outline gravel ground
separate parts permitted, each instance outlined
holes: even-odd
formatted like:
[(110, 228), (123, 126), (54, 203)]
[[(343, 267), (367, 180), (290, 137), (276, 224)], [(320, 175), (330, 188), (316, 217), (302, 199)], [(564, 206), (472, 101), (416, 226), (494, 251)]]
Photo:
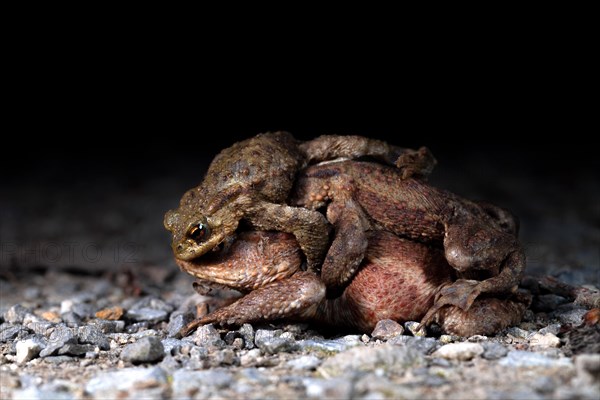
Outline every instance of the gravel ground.
[[(171, 259), (168, 234), (162, 228), (163, 211), (175, 205), (183, 191), (197, 183), (202, 173), (182, 172), (182, 165), (165, 163), (155, 170), (132, 168), (125, 173), (110, 171), (89, 182), (64, 166), (50, 168), (30, 179), (9, 179), (7, 196), (0, 198), (1, 225), (0, 312), (0, 399), (41, 398), (345, 398), (594, 399), (600, 398), (600, 326), (583, 324), (587, 310), (556, 294), (539, 294), (523, 322), (492, 337), (459, 338), (428, 332), (425, 338), (410, 325), (384, 321), (369, 336), (349, 332), (327, 332), (306, 324), (245, 325), (233, 331), (207, 325), (182, 340), (173, 336), (205, 303), (210, 308), (232, 299), (230, 293), (218, 292), (216, 297), (203, 297), (193, 292), (190, 278), (178, 270)], [(579, 175), (577, 180), (514, 170), (497, 171), (479, 167), (487, 164), (476, 156), (453, 168), (438, 168), (433, 183), (469, 197), (486, 198), (514, 210), (522, 219), (522, 240), (526, 247), (530, 274), (549, 274), (571, 284), (600, 288), (600, 228), (599, 184), (593, 172)]]

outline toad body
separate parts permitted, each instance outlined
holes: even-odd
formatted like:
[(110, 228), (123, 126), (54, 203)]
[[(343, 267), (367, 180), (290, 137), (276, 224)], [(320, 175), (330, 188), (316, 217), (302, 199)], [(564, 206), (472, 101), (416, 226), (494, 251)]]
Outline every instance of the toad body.
[[(203, 286), (215, 284), (238, 290), (246, 294), (231, 305), (220, 308), (188, 325), (182, 334), (186, 334), (198, 325), (212, 323), (230, 325), (283, 319), (318, 323), (370, 333), (379, 320), (390, 319), (397, 321), (419, 320), (432, 310), (436, 295), (453, 283), (455, 271), (446, 261), (441, 249), (399, 237), (385, 230), (368, 231), (368, 246), (358, 272), (339, 297), (329, 299), (325, 296), (326, 286), (316, 274), (301, 270), (302, 254), (294, 237), (288, 233), (256, 231), (241, 232), (230, 247), (192, 261), (176, 260), (181, 269), (198, 278)], [(447, 305), (430, 314), (428, 322), (436, 322), (445, 332), (462, 336), (493, 334), (508, 326), (519, 322), (529, 303), (529, 297), (521, 292), (506, 296), (478, 298), (467, 312), (453, 305)]]
[(264, 133), (238, 143), (220, 152), (211, 163), (202, 183), (184, 194), (178, 209), (168, 211), (164, 218), (164, 227), (172, 233), (172, 246), (176, 259), (191, 260), (228, 243), (243, 219), (254, 229), (280, 231), (293, 234), (306, 257), (309, 270), (318, 268), (328, 247), (329, 224), (320, 212), (303, 207), (294, 207), (286, 204), (298, 171), (310, 163), (341, 157), (352, 158), (364, 156), (373, 156), (396, 166), (403, 177), (427, 175), (435, 164), (435, 160), (425, 147), (417, 151), (389, 145), (384, 142), (357, 136), (323, 136), (307, 142), (300, 142), (287, 132)]
[(447, 262), (454, 270), (458, 279), (438, 292), (435, 304), (425, 319), (425, 323), (442, 307), (453, 304), (466, 312), (480, 294), (501, 295), (514, 292), (522, 276), (525, 265), (524, 252), (517, 239), (518, 224), (509, 212), (489, 204), (470, 201), (447, 191), (438, 189), (420, 180), (402, 178), (400, 171), (381, 164), (355, 161), (343, 161), (308, 167), (299, 174), (291, 201), (292, 205), (314, 209), (326, 208), (327, 219), (334, 225), (335, 232), (331, 246), (323, 262), (321, 278), (328, 288), (333, 287), (343, 288), (357, 272), (367, 250), (369, 231), (384, 231), (409, 240), (426, 244), (441, 250)]

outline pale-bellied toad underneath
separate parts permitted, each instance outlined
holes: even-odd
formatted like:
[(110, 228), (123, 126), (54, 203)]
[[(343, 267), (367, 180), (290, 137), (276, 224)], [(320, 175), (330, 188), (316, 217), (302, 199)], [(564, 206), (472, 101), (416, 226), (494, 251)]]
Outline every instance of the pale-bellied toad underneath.
[[(327, 299), (325, 295), (326, 287), (316, 274), (299, 269), (302, 259), (300, 250), (293, 236), (288, 233), (252, 231), (240, 233), (230, 247), (192, 261), (176, 260), (182, 270), (198, 278), (202, 285), (218, 284), (247, 293), (233, 304), (218, 309), (187, 326), (184, 335), (199, 325), (211, 323), (230, 325), (284, 319), (313, 322), (354, 329), (369, 334), (380, 319), (391, 319), (401, 322), (421, 319), (431, 308), (438, 293), (452, 284), (456, 271), (446, 263), (442, 250), (417, 242), (400, 238), (386, 231), (368, 231), (368, 246), (359, 271), (340, 296), (334, 299)], [(440, 308), (432, 314), (429, 322), (437, 322), (446, 333), (466, 336), (478, 334), (489, 335), (520, 321), (530, 298), (520, 292), (503, 297), (483, 297), (476, 299), (468, 312), (450, 304)]]

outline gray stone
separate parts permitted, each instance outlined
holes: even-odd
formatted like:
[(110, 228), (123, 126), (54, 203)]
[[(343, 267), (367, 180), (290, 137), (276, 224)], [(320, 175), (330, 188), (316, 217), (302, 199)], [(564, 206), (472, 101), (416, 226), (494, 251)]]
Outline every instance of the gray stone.
[(487, 391), (486, 395), (486, 399), (491, 400), (504, 400), (508, 399), (515, 400), (542, 400), (547, 398), (536, 392), (531, 388), (525, 387), (519, 387), (514, 389), (501, 391), (495, 389), (491, 389)]
[(483, 353), (482, 357), (488, 360), (495, 360), (504, 357), (508, 353), (508, 349), (504, 346), (498, 343), (494, 342), (488, 342), (482, 344), (484, 349), (484, 353)]
[(212, 366), (232, 365), (238, 362), (239, 364), (239, 359), (236, 358), (235, 353), (232, 349), (226, 348), (215, 353), (210, 359)]
[(63, 391), (50, 390), (42, 388), (38, 388), (33, 386), (26, 388), (15, 390), (12, 395), (12, 400), (44, 400), (48, 399), (59, 400), (67, 400), (76, 399), (76, 396), (70, 393)]
[(71, 356), (64, 355), (61, 355), (57, 356), (48, 356), (44, 358), (44, 362), (51, 364), (56, 364), (56, 365), (64, 363), (72, 362), (76, 360), (78, 360), (77, 359)]
[(244, 324), (240, 327), (238, 331), (243, 339), (244, 339), (244, 345), (246, 349), (250, 349), (254, 348), (255, 336), (255, 332), (253, 326), (249, 324)]
[(309, 352), (326, 353), (336, 353), (341, 352), (352, 347), (360, 345), (364, 345), (360, 340), (356, 343), (339, 339), (329, 340), (331, 339), (309, 339), (305, 340), (300, 340), (296, 342), (300, 350)]
[(236, 331), (228, 331), (225, 335), (224, 340), (227, 345), (233, 345), (235, 339), (241, 339), (243, 342), (243, 340), (240, 333)]
[(45, 357), (53, 355), (57, 353), (60, 348), (67, 344), (77, 344), (77, 339), (72, 329), (63, 324), (59, 324), (54, 327), (51, 332), (46, 346), (40, 353), (40, 357)]
[(290, 352), (299, 349), (299, 345), (295, 341), (288, 338), (280, 337), (276, 337), (260, 341), (260, 344), (258, 345), (259, 349), (268, 354), (276, 354), (282, 352)]
[[(431, 366), (435, 366), (439, 367), (448, 368), (452, 366), (452, 364), (449, 360), (441, 358), (432, 358), (429, 365)], [(433, 373), (434, 369), (430, 369), (430, 373)], [(439, 373), (439, 370), (435, 370), (435, 372)]]
[(94, 399), (139, 398), (165, 398), (168, 387), (168, 380), (166, 372), (158, 367), (150, 368), (136, 367), (134, 368), (126, 368), (111, 372), (103, 373), (88, 381), (85, 387), (85, 392)]
[(555, 335), (558, 335), (560, 331), (561, 327), (561, 324), (555, 323), (557, 324), (552, 324), (539, 330), (538, 333), (542, 334), (551, 333)]
[[(271, 375), (267, 369), (245, 368), (240, 370), (237, 376), (238, 380), (248, 382), (257, 385), (266, 385), (272, 382)], [(258, 349), (254, 349), (249, 352), (258, 351)]]
[(44, 318), (43, 318), (32, 313), (27, 313), (23, 319), (23, 320), (22, 324), (30, 329), (31, 329), (30, 326), (32, 326), (36, 324), (45, 324), (52, 323)]
[(168, 338), (162, 340), (163, 347), (166, 355), (167, 354), (176, 355), (184, 344), (181, 340), (172, 338)]
[(56, 326), (58, 325), (58, 324), (47, 321), (41, 321), (37, 322), (29, 322), (23, 325), (38, 335), (47, 336), (50, 334), (48, 332)]
[(12, 324), (22, 324), (25, 318), (29, 314), (31, 314), (31, 310), (19, 304), (15, 304), (6, 311), (4, 315), (4, 320)]
[(212, 369), (214, 370), (200, 371), (179, 370), (174, 372), (172, 376), (172, 396), (174, 399), (193, 398), (199, 398), (204, 397), (198, 395), (207, 387), (221, 390), (229, 387), (233, 380), (231, 373), (222, 369)]
[(101, 332), (105, 334), (112, 333), (119, 333), (124, 331), (125, 325), (125, 321), (117, 320), (117, 321), (98, 319), (94, 319), (89, 321), (87, 325), (98, 328)]
[(305, 388), (306, 397), (313, 399), (348, 399), (352, 398), (353, 381), (343, 378), (323, 379), (307, 378), (303, 380)]
[(173, 310), (175, 308), (161, 299), (153, 296), (148, 296), (141, 299), (134, 304), (129, 308), (130, 310), (143, 309), (147, 308), (157, 310), (164, 311), (167, 313), (171, 313)]
[(92, 304), (84, 303), (77, 303), (72, 306), (72, 307), (70, 311), (76, 314), (82, 318), (85, 319), (93, 317), (95, 313), (95, 308)]
[(530, 382), (531, 388), (538, 392), (548, 394), (552, 393), (557, 386), (555, 382), (551, 377), (547, 376), (540, 376)]
[(558, 319), (561, 324), (566, 325), (578, 326), (582, 324), (584, 315), (586, 314), (588, 310), (584, 308), (573, 308), (572, 302), (566, 305), (560, 307), (552, 314)]
[(135, 340), (140, 339), (144, 337), (151, 336), (158, 336), (159, 334), (159, 332), (157, 330), (153, 329), (147, 329), (145, 330), (131, 334), (131, 338), (133, 338)]
[(554, 359), (538, 353), (536, 353), (518, 350), (513, 350), (508, 353), (506, 357), (502, 358), (498, 363), (502, 366), (507, 367), (543, 367), (547, 368), (552, 367), (560, 367), (571, 366), (573, 365), (571, 360), (567, 358), (562, 358)]
[(18, 325), (14, 325), (3, 323), (0, 327), (0, 343), (5, 343), (16, 338), (25, 336), (29, 334), (28, 330), (22, 326)]
[(255, 345), (264, 352), (268, 354), (275, 354), (281, 352), (287, 352), (297, 350), (299, 346), (294, 339), (292, 334), (290, 334), (279, 329), (275, 330), (258, 329), (255, 334)]
[(79, 327), (77, 332), (77, 336), (79, 343), (86, 344), (91, 344), (97, 346), (102, 350), (110, 350), (110, 343), (108, 337), (101, 332), (97, 327), (88, 325), (88, 326)]
[(585, 385), (600, 384), (600, 354), (580, 354), (575, 357), (575, 364), (577, 375), (577, 383), (581, 385)]
[[(395, 384), (384, 376), (377, 376), (372, 374), (361, 376), (354, 385), (352, 398), (369, 399), (421, 399), (425, 396), (419, 394), (416, 388)], [(419, 386), (433, 387), (440, 386), (440, 381), (446, 383), (440, 376), (426, 376), (424, 381), (419, 382)]]
[(131, 342), (130, 337), (131, 339), (131, 335), (126, 333), (110, 333), (112, 334), (107, 334), (107, 336), (111, 342), (111, 348), (114, 348), (116, 344), (117, 345), (122, 345), (127, 344)]
[(195, 346), (190, 349), (189, 354), (189, 361), (187, 367), (191, 369), (204, 369), (207, 365), (207, 361), (209, 357), (209, 353), (206, 347)]
[(378, 321), (371, 335), (374, 339), (387, 340), (399, 335), (403, 335), (404, 329), (400, 324), (395, 321), (388, 319)]
[(204, 325), (198, 328), (192, 337), (193, 340), (196, 345), (201, 346), (221, 348), (225, 346), (225, 342), (221, 339), (219, 333), (212, 324), (207, 324), (209, 325)]
[(67, 355), (80, 356), (84, 355), (88, 352), (93, 352), (95, 348), (95, 345), (85, 344), (66, 344), (59, 349), (58, 352), (59, 355)]
[(298, 358), (288, 361), (285, 365), (295, 370), (313, 370), (317, 368), (322, 362), (319, 358), (313, 355), (305, 355)]
[(409, 331), (413, 336), (424, 337), (426, 336), (426, 329), (424, 326), (419, 329), (420, 322), (411, 321), (407, 321), (404, 325), (405, 329)]
[(426, 362), (424, 356), (419, 352), (410, 348), (385, 344), (377, 347), (356, 347), (335, 355), (325, 360), (321, 366), (321, 369), (331, 376), (336, 376), (357, 371), (367, 372), (381, 369), (385, 372), (394, 373), (402, 373), (407, 367), (413, 367), (424, 366)]
[(527, 339), (531, 333), (531, 332), (522, 329), (517, 327), (512, 327), (507, 330), (507, 334), (519, 339)]
[(164, 348), (159, 338), (153, 336), (149, 336), (140, 339), (134, 343), (128, 345), (121, 351), (120, 357), (122, 360), (131, 362), (135, 364), (139, 363), (160, 361), (164, 356)]
[(138, 309), (131, 309), (127, 311), (127, 318), (131, 319), (135, 321), (142, 322), (156, 323), (167, 320), (168, 312), (164, 310), (160, 310), (149, 308), (140, 308)]
[(62, 313), (61, 316), (62, 321), (68, 326), (71, 327), (76, 327), (82, 324), (82, 318), (77, 314), (71, 311), (67, 311), (69, 312)]
[(40, 352), (46, 345), (42, 338), (33, 336), (35, 337), (20, 341), (16, 342), (16, 359), (17, 363), (23, 363), (28, 361), (38, 356)]
[(168, 337), (174, 337), (178, 336), (181, 329), (194, 320), (194, 317), (192, 313), (180, 313), (170, 319), (169, 323), (167, 327)]
[(254, 335), (255, 339), (254, 340), (256, 346), (259, 347), (266, 342), (272, 340), (273, 338), (280, 337), (283, 332), (281, 329), (274, 330), (262, 329), (257, 329)]
[(429, 354), (432, 351), (439, 346), (438, 342), (434, 338), (422, 337), (417, 337), (402, 335), (396, 337), (389, 340), (388, 341), (389, 344), (398, 345), (412, 348), (416, 350), (425, 355)]
[(179, 360), (179, 358), (171, 355), (167, 354), (160, 363), (159, 366), (168, 373), (171, 374), (176, 371), (182, 368), (182, 364)]
[(148, 330), (148, 328), (150, 324), (150, 322), (146, 321), (140, 321), (142, 322), (137, 322), (130, 324), (126, 326), (126, 332), (130, 334), (134, 334)]

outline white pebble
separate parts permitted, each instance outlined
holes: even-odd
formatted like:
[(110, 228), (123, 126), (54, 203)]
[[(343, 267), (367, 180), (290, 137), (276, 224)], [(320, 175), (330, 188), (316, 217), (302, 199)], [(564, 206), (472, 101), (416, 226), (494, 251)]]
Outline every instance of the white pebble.
[(484, 349), (479, 343), (465, 342), (461, 343), (455, 343), (447, 344), (443, 346), (437, 350), (432, 354), (435, 357), (441, 357), (441, 358), (465, 361), (469, 360), (479, 355), (483, 354)]
[(16, 344), (16, 359), (17, 363), (23, 363), (28, 361), (38, 356), (41, 350), (41, 344), (31, 339), (19, 341)]
[(560, 339), (554, 334), (549, 332), (544, 334), (536, 333), (530, 338), (530, 342), (531, 346), (536, 347), (546, 348), (550, 347), (555, 348), (560, 345)]
[(72, 311), (73, 305), (74, 307), (74, 302), (71, 300), (63, 300), (61, 303), (60, 309), (60, 313), (62, 314)]

